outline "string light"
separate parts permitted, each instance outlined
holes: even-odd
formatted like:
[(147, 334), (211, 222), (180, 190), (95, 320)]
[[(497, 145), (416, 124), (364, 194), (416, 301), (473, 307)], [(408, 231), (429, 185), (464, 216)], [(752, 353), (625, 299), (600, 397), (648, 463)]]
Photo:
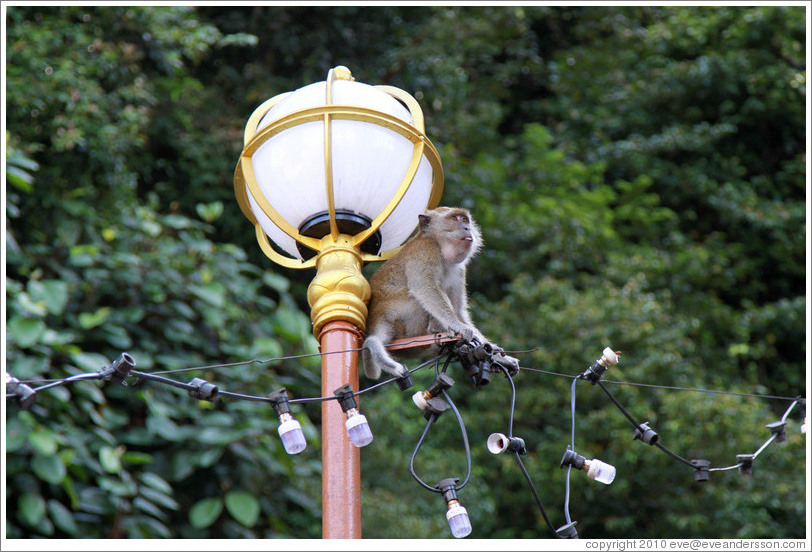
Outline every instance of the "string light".
[(335, 390), (335, 394), (338, 399), (342, 409), (347, 416), (345, 426), (347, 430), (351, 441), (353, 445), (359, 448), (366, 446), (373, 441), (373, 435), (365, 416), (359, 412), (357, 403), (354, 397), (354, 393), (349, 383)]
[(616, 472), (615, 467), (600, 460), (595, 459), (589, 460), (585, 457), (576, 453), (568, 445), (559, 467), (570, 466), (587, 472), (587, 476), (597, 481), (607, 485), (611, 484), (615, 478)]
[(524, 440), (518, 437), (508, 437), (501, 433), (492, 433), (488, 438), (486, 443), (489, 451), (493, 454), (500, 454), (506, 451), (525, 455), (527, 452)]
[(429, 407), (428, 403), (431, 399), (439, 396), (445, 391), (451, 388), (455, 383), (453, 379), (445, 373), (441, 373), (437, 377), (426, 390), (416, 392), (412, 397), (414, 404), (421, 410), (425, 410)]
[(463, 538), (471, 534), (472, 530), (472, 526), (466, 508), (461, 505), (456, 492), (457, 490), (456, 484), (460, 482), (458, 478), (448, 478), (442, 480), (436, 485), (446, 502), (447, 508), (446, 516), (452, 535), (456, 538)]
[(285, 388), (281, 388), (269, 394), (272, 405), (280, 421), (278, 428), (278, 433), (285, 449), (287, 453), (293, 455), (302, 452), (306, 447), (306, 441), (300, 423), (291, 416), (287, 392)]
[[(572, 412), (573, 416), (572, 441), (561, 461), (561, 467), (567, 466), (567, 498), (565, 502), (566, 524), (557, 529), (553, 528), (520, 457), (527, 453), (523, 438), (513, 437), (512, 428), (515, 400), (515, 387), (508, 371), (495, 357), (505, 352), (490, 345), (474, 343), (444, 347), (446, 359), (443, 371), (439, 373), (439, 356), (407, 372), (402, 376), (383, 381), (355, 393), (349, 385), (336, 389), (334, 397), (307, 398), (289, 401), (284, 388), (265, 397), (220, 391), (217, 386), (201, 378), (195, 378), (188, 384), (160, 377), (154, 374), (204, 369), (193, 368), (152, 373), (134, 371), (135, 359), (124, 352), (114, 362), (94, 373), (79, 374), (49, 383), (35, 389), (6, 372), (7, 398), (14, 398), (24, 408), (30, 406), (39, 391), (67, 383), (100, 379), (127, 386), (126, 379), (131, 376), (161, 383), (187, 390), (190, 397), (214, 402), (220, 396), (271, 403), (280, 419), (279, 433), (288, 454), (300, 453), (306, 446), (300, 424), (290, 416), (289, 407), (290, 402), (318, 402), (337, 399), (347, 416), (346, 426), (352, 442), (357, 447), (365, 446), (374, 440), (366, 418), (359, 412), (355, 396), (395, 381), (402, 391), (414, 385), (410, 374), (430, 363), (435, 363), (437, 378), (426, 390), (413, 394), (412, 401), (423, 411), (428, 422), (412, 457), (410, 468), (414, 477), (427, 489), (443, 494), (448, 509), (447, 518), (452, 533), (457, 539), (471, 534), (471, 526), (467, 511), (459, 502), (456, 492), (468, 483), (471, 473), (471, 459), (464, 425), (458, 411), (446, 393), (455, 383), (445, 372), (452, 357), (460, 361), (475, 387), (487, 385), (493, 372), (504, 371), (512, 389), (509, 434), (494, 433), (488, 438), (487, 447), (494, 455), (507, 451), (513, 453), (536, 499), (547, 524), (559, 538), (577, 538), (576, 523), (569, 516), (569, 472), (573, 467), (585, 471), (589, 477), (608, 485), (614, 480), (616, 469), (601, 460), (585, 458), (574, 451), (574, 387), (578, 380), (585, 379), (594, 385), (599, 385), (621, 412), (629, 419), (634, 429), (634, 439), (656, 447), (691, 467), (696, 481), (708, 481), (710, 471), (725, 471), (739, 468), (741, 475), (751, 475), (755, 458), (772, 442), (782, 443), (787, 440), (785, 428), (788, 416), (796, 405), (805, 409), (805, 399), (797, 396), (780, 421), (765, 425), (772, 435), (754, 454), (738, 454), (736, 465), (720, 468), (711, 468), (708, 459), (686, 460), (662, 446), (656, 432), (649, 427), (649, 422), (637, 423), (605, 387), (601, 378), (606, 369), (618, 362), (618, 353), (606, 346), (599, 358), (583, 374), (572, 376), (533, 369), (528, 370), (573, 378)], [(432, 488), (422, 482), (414, 473), (414, 457), (433, 422), (448, 409), (453, 410), (462, 430), (469, 472), (461, 486), (458, 479), (447, 478)], [(625, 382), (606, 382), (611, 383), (750, 396), (777, 399), (794, 400), (789, 398), (698, 389), (690, 389)], [(804, 411), (801, 432), (806, 433), (806, 417)], [(246, 364), (242, 362), (211, 366), (224, 367)], [(295, 358), (315, 355), (299, 355)]]
[(618, 352), (613, 351), (610, 347), (606, 347), (602, 352), (602, 356), (593, 363), (581, 376), (594, 385), (599, 381), (602, 375), (609, 366), (617, 364), (619, 360), (618, 356)]

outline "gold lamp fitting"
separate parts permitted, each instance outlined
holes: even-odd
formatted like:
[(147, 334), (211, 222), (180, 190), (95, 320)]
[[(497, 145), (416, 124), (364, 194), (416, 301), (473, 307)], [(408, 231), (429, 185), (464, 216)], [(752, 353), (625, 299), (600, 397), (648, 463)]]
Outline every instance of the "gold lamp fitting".
[(352, 236), (341, 234), (335, 239), (329, 234), (320, 240), (319, 254), (316, 261), (317, 273), (308, 288), (307, 296), (315, 335), (319, 335), (323, 326), (332, 321), (344, 321), (351, 322), (364, 332), (368, 312), (367, 304), (371, 296), (371, 287), (361, 272), (362, 261), (361, 254), (353, 244)]

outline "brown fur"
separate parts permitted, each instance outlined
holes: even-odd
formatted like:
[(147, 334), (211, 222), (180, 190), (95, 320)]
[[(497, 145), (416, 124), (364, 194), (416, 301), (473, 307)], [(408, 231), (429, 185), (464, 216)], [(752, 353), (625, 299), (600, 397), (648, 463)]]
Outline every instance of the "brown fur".
[(363, 357), (365, 372), (368, 377), (378, 379), (383, 371), (396, 376), (405, 374), (405, 367), (393, 359), (384, 347), (393, 340), (440, 332), (460, 333), (465, 341), (486, 340), (472, 322), (468, 310), (466, 283), (466, 265), (481, 247), (481, 234), (467, 209), (439, 207), (420, 215), (420, 231), (399, 252), (382, 265), (370, 280), (372, 295), (369, 306), (368, 335), (364, 343)]

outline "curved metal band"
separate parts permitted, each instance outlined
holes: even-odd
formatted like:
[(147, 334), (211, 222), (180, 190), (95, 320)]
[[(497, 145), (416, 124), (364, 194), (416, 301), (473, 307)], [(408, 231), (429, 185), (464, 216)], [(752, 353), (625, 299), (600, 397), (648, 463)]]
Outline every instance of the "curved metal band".
[[(414, 127), (395, 117), (373, 110), (355, 106), (327, 105), (302, 110), (275, 121), (262, 129), (246, 143), (235, 171), (235, 193), (243, 214), (260, 229), (262, 229), (252, 211), (247, 196), (249, 192), (270, 221), (291, 238), (312, 249), (318, 250), (318, 240), (302, 235), (275, 210), (260, 191), (254, 172), (251, 157), (270, 138), (290, 128), (310, 122), (323, 121), (329, 129), (331, 119), (359, 121), (378, 125), (397, 133), (409, 140), (415, 145), (409, 167), (396, 193), (381, 213), (374, 219), (370, 228), (357, 235), (353, 241), (357, 246), (376, 231), (396, 208), (408, 189), (424, 155), (432, 167), (432, 188), (427, 208), (433, 208), (438, 204), (443, 188), (443, 172), (439, 154), (425, 135)], [(291, 268), (303, 268), (314, 265), (283, 256), (271, 249), (266, 235), (262, 232), (261, 249), (275, 262)], [(246, 129), (246, 138), (249, 126), (258, 125), (267, 110), (277, 103), (279, 97), (275, 97), (262, 105), (268, 109), (254, 111)], [(400, 248), (396, 248), (377, 255), (363, 254), (364, 260), (385, 260)], [(330, 203), (332, 220), (334, 207), (332, 198), (328, 197)], [(329, 143), (329, 130), (325, 128), (325, 139)], [(419, 122), (422, 127), (422, 114)]]

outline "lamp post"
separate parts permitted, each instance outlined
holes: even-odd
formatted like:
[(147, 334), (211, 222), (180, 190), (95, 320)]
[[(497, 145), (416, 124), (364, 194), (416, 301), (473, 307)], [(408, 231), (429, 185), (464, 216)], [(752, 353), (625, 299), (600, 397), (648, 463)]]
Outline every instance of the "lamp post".
[[(273, 261), (288, 268), (318, 268), (307, 294), (314, 334), (322, 352), (322, 396), (331, 396), (345, 384), (358, 391), (358, 352), (365, 330), (370, 288), (361, 271), (364, 262), (389, 259), (416, 228), (419, 213), (438, 205), (443, 187), (443, 173), (439, 154), (426, 136), (422, 111), (414, 98), (407, 93), (391, 86), (372, 86), (356, 82), (347, 67), (339, 66), (329, 70), (326, 80), (269, 99), (254, 111), (246, 124), (243, 149), (235, 171), (234, 186), (240, 209), (254, 226), (260, 249)], [(337, 400), (322, 402), (323, 538), (360, 538), (360, 453), (350, 442), (344, 426), (345, 416)]]

